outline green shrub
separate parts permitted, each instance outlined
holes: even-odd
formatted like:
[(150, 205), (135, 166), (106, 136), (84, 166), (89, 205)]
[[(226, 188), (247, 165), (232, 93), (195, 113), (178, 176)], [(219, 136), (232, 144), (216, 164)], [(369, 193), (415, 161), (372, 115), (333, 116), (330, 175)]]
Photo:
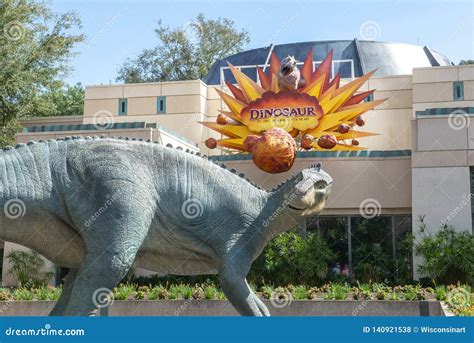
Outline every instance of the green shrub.
[(12, 294), (14, 300), (23, 301), (29, 301), (34, 299), (34, 295), (32, 291), (29, 289), (22, 287), (20, 288), (14, 289)]
[(148, 298), (149, 300), (166, 299), (168, 298), (168, 292), (165, 287), (164, 287), (160, 285), (158, 286), (156, 286), (151, 289), (148, 295)]
[(212, 284), (208, 285), (207, 285), (203, 288), (204, 294), (204, 298), (207, 299), (211, 300), (215, 299), (216, 296), (218, 292), (217, 288)]
[(325, 299), (330, 300), (345, 300), (347, 297), (351, 289), (348, 285), (336, 284), (332, 284), (329, 289), (327, 294), (325, 295)]
[(292, 295), (295, 300), (303, 300), (308, 299), (308, 290), (306, 286), (296, 286), (292, 291)]
[(315, 284), (320, 283), (326, 279), (328, 271), (328, 264), (333, 259), (334, 255), (320, 235), (316, 233), (308, 233), (304, 239), (293, 231), (277, 235), (266, 247), (261, 255), (254, 263), (248, 276), (248, 280), (258, 285), (266, 284), (270, 283), (275, 284)]
[(436, 299), (442, 301), (446, 299), (446, 288), (443, 284), (443, 286), (437, 286), (435, 290), (436, 295)]
[[(423, 238), (421, 242), (415, 246), (415, 253), (423, 258), (423, 262), (419, 267), (420, 272), (431, 276), (437, 284), (455, 284), (459, 282), (472, 285), (474, 284), (474, 236), (468, 232), (456, 232), (454, 228), (445, 224), (439, 231), (434, 234), (429, 234)], [(420, 232), (423, 233), (427, 232), (427, 228), (424, 222), (424, 218), (420, 216)]]
[(6, 256), (11, 266), (10, 272), (9, 273), (19, 282), (20, 286), (27, 287), (38, 287), (46, 284), (53, 274), (50, 272), (44, 272), (43, 270), (45, 266), (45, 261), (36, 251), (24, 251), (16, 250), (11, 252)]
[(135, 296), (136, 285), (130, 284), (119, 284), (113, 291), (113, 295), (115, 300), (127, 300), (130, 298)]

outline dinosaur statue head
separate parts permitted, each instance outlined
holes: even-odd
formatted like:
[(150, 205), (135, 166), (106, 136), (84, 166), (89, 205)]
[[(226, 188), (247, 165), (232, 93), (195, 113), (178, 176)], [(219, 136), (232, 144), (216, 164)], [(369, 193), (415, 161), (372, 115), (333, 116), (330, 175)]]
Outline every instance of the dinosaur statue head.
[(283, 75), (288, 75), (296, 69), (296, 59), (292, 56), (288, 56), (282, 60), (280, 68), (282, 76)]
[(302, 217), (314, 216), (320, 213), (326, 205), (327, 199), (330, 193), (333, 181), (330, 175), (323, 171), (320, 164), (318, 164), (303, 170), (297, 175), (293, 182), (293, 189), (286, 195), (288, 200), (287, 203), (288, 210), (290, 214)]

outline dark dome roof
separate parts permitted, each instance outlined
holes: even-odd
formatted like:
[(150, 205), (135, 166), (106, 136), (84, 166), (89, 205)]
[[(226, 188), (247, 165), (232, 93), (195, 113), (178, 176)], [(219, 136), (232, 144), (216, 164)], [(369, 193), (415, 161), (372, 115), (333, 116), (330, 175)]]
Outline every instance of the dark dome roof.
[[(313, 54), (313, 62), (322, 61), (329, 51), (333, 49), (333, 61), (335, 72), (339, 72), (343, 78), (358, 77), (371, 70), (378, 68), (375, 76), (382, 76), (412, 74), (412, 69), (419, 67), (441, 66), (452, 65), (448, 58), (426, 46), (418, 46), (409, 44), (371, 41), (354, 40), (318, 41), (273, 45), (267, 47), (254, 49), (235, 54), (216, 62), (203, 80), (206, 84), (213, 85), (221, 84), (221, 67), (227, 67), (226, 60), (235, 66), (249, 66), (249, 68), (242, 68), (243, 72), (255, 80), (256, 76), (255, 65), (265, 65), (268, 61), (269, 56), (272, 51), (281, 59), (289, 55), (293, 56), (301, 63), (312, 48)], [(225, 80), (234, 81), (229, 69), (223, 70)]]

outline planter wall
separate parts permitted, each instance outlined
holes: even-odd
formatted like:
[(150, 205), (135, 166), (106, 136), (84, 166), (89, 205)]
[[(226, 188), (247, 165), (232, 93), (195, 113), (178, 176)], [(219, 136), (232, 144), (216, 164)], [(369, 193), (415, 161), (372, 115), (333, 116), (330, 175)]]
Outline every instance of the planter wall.
[[(439, 301), (356, 301), (352, 300), (340, 301), (323, 300), (319, 301), (305, 300), (295, 300), (283, 307), (273, 307), (270, 301), (264, 300), (273, 316), (445, 316)], [(129, 301), (115, 301), (108, 307), (100, 310), (100, 315), (119, 316), (234, 316), (238, 314), (228, 301), (222, 300), (133, 300)], [(0, 316), (46, 316), (56, 303), (54, 301), (13, 301), (11, 302), (0, 302)]]

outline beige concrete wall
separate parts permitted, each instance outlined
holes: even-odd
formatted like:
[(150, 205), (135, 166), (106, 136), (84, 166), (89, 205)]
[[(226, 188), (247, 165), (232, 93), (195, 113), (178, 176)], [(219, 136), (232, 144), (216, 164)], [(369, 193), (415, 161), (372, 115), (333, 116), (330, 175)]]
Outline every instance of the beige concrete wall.
[[(433, 108), (447, 108), (474, 107), (474, 66), (454, 66), (450, 67), (424, 68), (414, 69), (413, 78), (413, 117), (412, 186), (412, 208), (413, 232), (416, 241), (420, 241), (425, 235), (434, 234), (446, 223), (453, 226), (456, 230), (472, 232), (471, 193), (470, 166), (474, 166), (474, 130), (471, 124), (472, 115), (455, 113), (448, 115), (416, 116), (416, 111), (422, 111)], [(453, 100), (453, 85), (454, 81), (464, 81), (464, 101)], [(429, 232), (421, 233), (419, 229), (418, 216), (425, 216), (425, 223), (428, 227)], [(415, 278), (421, 277), (416, 268), (422, 262), (419, 257), (414, 256)]]
[(411, 161), (410, 157), (393, 158), (298, 158), (290, 172), (273, 175), (263, 172), (256, 167), (251, 160), (229, 161), (222, 162), (229, 168), (235, 168), (239, 173), (243, 173), (252, 181), (267, 189), (271, 189), (292, 175), (312, 164), (322, 162), (322, 168), (333, 177), (334, 183), (327, 207), (323, 214), (349, 214), (360, 215), (359, 207), (365, 199), (374, 199), (375, 203), (379, 203), (383, 214), (411, 213)]
[[(83, 123), (87, 124), (96, 123), (100, 117), (108, 117), (113, 122), (121, 122), (140, 121), (159, 124), (199, 144), (202, 149), (207, 150), (202, 142), (207, 138), (208, 129), (202, 127), (198, 122), (207, 119), (207, 103), (208, 87), (199, 80), (192, 81), (134, 84), (99, 86), (90, 86), (86, 88)], [(157, 113), (157, 96), (166, 96), (166, 113)], [(127, 98), (127, 115), (118, 116), (119, 98)]]

